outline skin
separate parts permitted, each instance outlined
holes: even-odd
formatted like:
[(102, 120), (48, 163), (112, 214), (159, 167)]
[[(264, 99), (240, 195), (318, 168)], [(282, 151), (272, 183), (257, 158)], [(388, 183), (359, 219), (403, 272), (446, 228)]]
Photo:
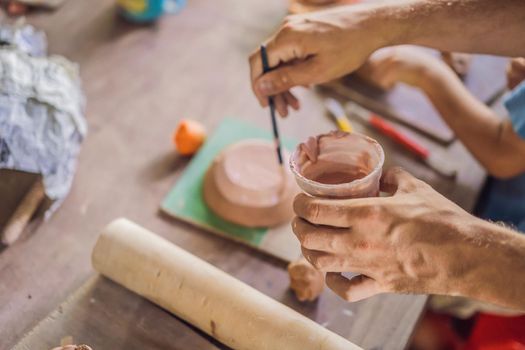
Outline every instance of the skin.
[[(393, 168), (385, 173), (381, 181), (381, 190), (390, 193), (391, 197), (334, 200), (308, 196), (304, 194), (297, 195), (293, 208), (297, 216), (293, 222), (292, 227), (301, 244), (304, 257), (318, 270), (326, 272), (326, 285), (347, 301), (357, 301), (381, 293), (417, 293), (451, 295), (468, 297), (519, 310), (525, 310), (525, 299), (522, 292), (525, 287), (525, 279), (521, 278), (525, 269), (525, 237), (507, 228), (475, 218), (422, 182), (400, 168)], [(361, 274), (349, 280), (340, 274), (347, 271)]]
[[(525, 270), (525, 238), (509, 229), (477, 219), (440, 195), (429, 186), (401, 170), (397, 169), (385, 173), (382, 183), (382, 190), (392, 193), (392, 197), (345, 200), (323, 199), (299, 195), (293, 204), (297, 216), (292, 226), (301, 243), (304, 257), (321, 271), (327, 271), (326, 284), (346, 300), (355, 301), (383, 292), (448, 294), (469, 297), (525, 311), (525, 299), (522, 295), (525, 281), (522, 277)], [(287, 115), (289, 105), (298, 109), (298, 102), (289, 92), (293, 87), (321, 83), (343, 76), (358, 69), (374, 51), (387, 46), (406, 44), (417, 44), (445, 51), (494, 54), (508, 56), (525, 56), (525, 38), (522, 34), (525, 6), (522, 0), (407, 0), (348, 6), (320, 12), (288, 17), (278, 31), (266, 42), (271, 72), (263, 75), (258, 50), (250, 56), (251, 79), (254, 92), (262, 106), (267, 106), (267, 96), (275, 96), (278, 112)], [(504, 138), (494, 135), (495, 121), (482, 109), (475, 113), (489, 132), (477, 125), (470, 125), (472, 131), (496, 148), (503, 149)], [(451, 116), (454, 110), (466, 110), (473, 101), (467, 96), (466, 100), (453, 100), (452, 107), (442, 106), (440, 113)], [(448, 98), (445, 88), (453, 86), (456, 92), (460, 90), (455, 83), (449, 86), (443, 85), (430, 96), (433, 102)], [(457, 134), (480, 160), (484, 155), (475, 153), (473, 137)], [(338, 274), (345, 270), (362, 274), (350, 280)], [(493, 172), (504, 178), (518, 171), (512, 168), (508, 173), (497, 174), (494, 167)], [(455, 124), (453, 128), (464, 132), (468, 126)], [(513, 137), (503, 123), (500, 132)]]
[[(507, 119), (502, 119), (492, 110), (472, 95), (453, 71), (439, 59), (413, 48), (401, 47), (383, 49), (373, 55), (368, 62), (359, 71), (360, 76), (383, 88), (388, 89), (400, 82), (408, 84), (421, 89), (429, 98), (442, 117), (462, 142), (491, 175), (500, 178), (506, 178), (513, 177), (525, 172), (525, 141), (513, 129), (511, 121)], [(509, 86), (515, 86), (525, 78), (525, 63), (523, 59), (517, 59), (512, 61), (508, 71)]]
[(266, 41), (269, 63), (275, 70), (263, 75), (259, 49), (250, 56), (251, 81), (253, 90), (262, 106), (267, 106), (267, 97), (274, 95), (277, 110), (283, 116), (288, 115), (288, 107), (299, 109), (299, 103), (290, 90), (294, 87), (327, 82), (352, 72), (359, 68), (373, 52), (382, 47), (404, 44), (414, 44), (432, 47), (444, 51), (456, 51), (470, 53), (483, 53), (510, 56), (525, 56), (525, 38), (522, 34), (522, 25), (525, 20), (525, 6), (522, 0), (404, 0), (393, 2), (381, 2), (338, 7), (324, 11), (288, 16), (278, 31)]
[(441, 56), (444, 62), (460, 77), (464, 77), (468, 72), (473, 57), (469, 54), (459, 53), (445, 52), (441, 52)]
[(322, 9), (334, 6), (339, 6), (349, 4), (354, 4), (360, 2), (360, 0), (290, 0), (289, 8), (288, 9), (290, 14), (297, 14), (302, 13), (322, 10)]
[[(339, 6), (359, 3), (362, 0), (291, 0), (289, 7), (289, 13), (293, 14), (297, 14), (317, 11), (328, 8), (332, 6)], [(465, 76), (469, 69), (472, 57), (471, 54), (447, 52), (442, 52), (441, 55), (444, 62), (448, 65), (461, 77)]]

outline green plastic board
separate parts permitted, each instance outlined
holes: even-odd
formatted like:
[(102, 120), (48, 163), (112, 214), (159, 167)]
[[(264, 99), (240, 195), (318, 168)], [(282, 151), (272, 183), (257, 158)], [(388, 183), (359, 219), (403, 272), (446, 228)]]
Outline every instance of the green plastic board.
[[(245, 139), (272, 139), (272, 135), (269, 131), (263, 130), (243, 121), (228, 118), (223, 121), (190, 162), (183, 174), (162, 202), (161, 209), (169, 215), (225, 237), (244, 243), (287, 261), (291, 261), (300, 255), (300, 247), (288, 224), (275, 228), (249, 228), (237, 225), (226, 221), (216, 215), (208, 208), (203, 199), (202, 192), (202, 185), (205, 173), (215, 157), (220, 151), (229, 145)], [(282, 139), (283, 146), (291, 151), (297, 143), (288, 139)]]

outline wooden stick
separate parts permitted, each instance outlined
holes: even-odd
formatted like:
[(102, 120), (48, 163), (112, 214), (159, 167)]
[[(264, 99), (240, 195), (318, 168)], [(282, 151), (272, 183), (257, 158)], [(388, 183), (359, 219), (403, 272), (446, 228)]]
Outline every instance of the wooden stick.
[(105, 276), (187, 321), (226, 345), (235, 349), (265, 350), (284, 349), (290, 350), (323, 349), (360, 349), (356, 345), (260, 292), (204, 261), (149, 231), (125, 219), (117, 219), (104, 229), (95, 246), (92, 256), (92, 262), (95, 269)]
[(38, 178), (34, 183), (21, 202), (4, 227), (1, 237), (1, 242), (5, 245), (11, 245), (18, 239), (45, 196), (44, 185), (43, 187), (42, 179)]
[[(281, 146), (281, 142), (278, 128), (277, 123), (277, 119), (275, 115), (275, 101), (273, 96), (268, 96), (268, 104), (269, 104), (271, 120), (272, 124), (272, 128), (278, 161), (281, 166), (283, 165), (283, 159)], [(261, 57), (263, 72), (265, 74), (271, 71), (271, 67), (269, 65), (266, 48), (265, 45), (261, 45), (260, 48)]]

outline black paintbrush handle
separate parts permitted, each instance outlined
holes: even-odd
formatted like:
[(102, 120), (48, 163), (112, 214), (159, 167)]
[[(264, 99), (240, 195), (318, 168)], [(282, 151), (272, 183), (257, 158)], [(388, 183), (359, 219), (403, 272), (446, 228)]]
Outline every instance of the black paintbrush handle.
[[(268, 99), (269, 103), (273, 132), (276, 150), (280, 166), (283, 164), (283, 159), (282, 155), (280, 138), (277, 124), (277, 120), (275, 114), (275, 105), (274, 100), (271, 95)], [(268, 73), (271, 69), (269, 65), (268, 60), (266, 49), (265, 45), (261, 45), (260, 49), (261, 53), (261, 57), (263, 69), (263, 73)]]
[(269, 97), (269, 103), (271, 116), (273, 133), (274, 137), (275, 145), (279, 162), (279, 164), (283, 165), (283, 160), (282, 155), (280, 138), (275, 114), (275, 110), (274, 101), (273, 97)]

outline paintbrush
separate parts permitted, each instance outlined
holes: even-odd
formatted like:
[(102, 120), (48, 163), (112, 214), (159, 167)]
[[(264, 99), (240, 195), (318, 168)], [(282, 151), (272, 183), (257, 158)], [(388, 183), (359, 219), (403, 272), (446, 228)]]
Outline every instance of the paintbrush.
[[(281, 148), (281, 145), (275, 112), (275, 105), (273, 96), (269, 96), (268, 101), (270, 110), (272, 125), (273, 132), (275, 144), (277, 154), (279, 163), (281, 165), (283, 164), (283, 160)], [(261, 54), (262, 66), (264, 74), (272, 70), (269, 65), (268, 60), (266, 48), (263, 44), (260, 48)]]
[(350, 122), (342, 105), (336, 100), (332, 98), (326, 98), (324, 101), (325, 106), (331, 114), (336, 122), (339, 129), (345, 132), (352, 132), (352, 126)]

